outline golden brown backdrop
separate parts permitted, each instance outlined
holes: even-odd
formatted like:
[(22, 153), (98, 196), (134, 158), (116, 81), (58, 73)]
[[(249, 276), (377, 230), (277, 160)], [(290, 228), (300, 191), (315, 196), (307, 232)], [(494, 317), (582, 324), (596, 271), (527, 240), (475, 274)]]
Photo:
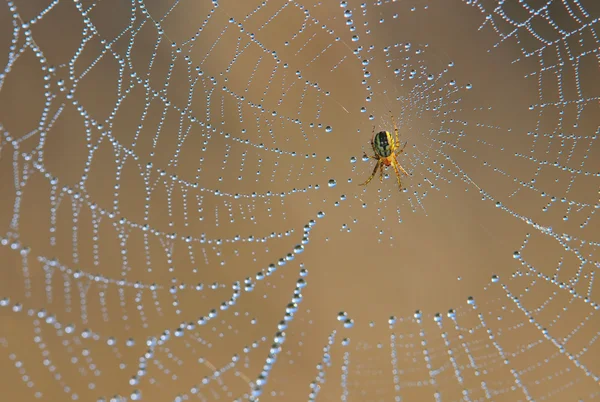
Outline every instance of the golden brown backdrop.
[[(22, 0), (0, 4), (0, 389), (2, 400), (289, 401), (588, 401), (600, 397), (598, 294), (593, 282), (598, 271), (600, 146), (599, 141), (599, 3), (595, 1), (305, 1)], [(366, 188), (357, 186), (371, 174), (374, 161), (362, 161), (373, 129), (392, 131), (395, 120), (406, 148), (399, 161), (410, 173), (399, 192), (391, 167), (381, 183), (376, 177)]]

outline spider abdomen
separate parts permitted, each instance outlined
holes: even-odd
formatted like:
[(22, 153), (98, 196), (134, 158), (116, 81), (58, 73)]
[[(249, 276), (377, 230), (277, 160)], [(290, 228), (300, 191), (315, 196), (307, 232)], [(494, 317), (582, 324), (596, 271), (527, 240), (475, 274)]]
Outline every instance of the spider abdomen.
[(393, 151), (393, 147), (394, 141), (390, 132), (384, 131), (380, 131), (374, 136), (372, 145), (373, 149), (377, 156), (383, 157), (387, 157), (391, 155)]

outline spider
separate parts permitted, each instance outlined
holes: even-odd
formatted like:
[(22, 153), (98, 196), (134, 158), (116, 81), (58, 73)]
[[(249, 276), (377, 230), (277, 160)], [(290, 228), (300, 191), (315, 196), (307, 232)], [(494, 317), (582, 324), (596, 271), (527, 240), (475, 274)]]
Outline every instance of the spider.
[(392, 119), (394, 123), (395, 140), (390, 132), (386, 131), (381, 131), (375, 134), (375, 125), (373, 128), (373, 135), (371, 141), (371, 145), (375, 155), (371, 156), (363, 155), (366, 157), (377, 160), (377, 162), (370, 177), (365, 182), (359, 185), (366, 187), (376, 174), (378, 169), (380, 170), (380, 182), (383, 182), (383, 168), (391, 165), (394, 169), (400, 190), (402, 190), (401, 177), (400, 171), (406, 175), (409, 176), (405, 169), (400, 165), (396, 156), (403, 152), (407, 142), (400, 149), (400, 143), (398, 137), (398, 130), (392, 114)]

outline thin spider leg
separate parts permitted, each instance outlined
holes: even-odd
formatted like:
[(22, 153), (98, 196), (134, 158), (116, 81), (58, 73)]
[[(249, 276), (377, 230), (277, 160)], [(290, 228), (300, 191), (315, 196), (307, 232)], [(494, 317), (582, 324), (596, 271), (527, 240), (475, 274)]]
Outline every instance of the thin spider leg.
[(380, 170), (380, 183), (384, 182), (383, 181), (383, 175), (384, 165), (381, 165)]
[(395, 163), (397, 165), (398, 169), (402, 171), (405, 175), (410, 176), (408, 172), (404, 169), (398, 161), (396, 157), (394, 157)]
[[(396, 155), (398, 155), (403, 152), (404, 152), (404, 150), (407, 144), (407, 142), (405, 142), (403, 146), (399, 149), (395, 151)], [(399, 144), (398, 142), (398, 146), (399, 148)]]
[(402, 190), (401, 175), (399, 169), (398, 170), (399, 165), (396, 160), (396, 163), (393, 163), (392, 165), (395, 171), (399, 188), (399, 190)]
[(399, 138), (399, 134), (397, 126), (393, 115), (391, 111), (390, 112), (393, 123), (395, 135), (395, 141), (398, 147), (399, 143), (400, 145)]
[(376, 174), (378, 169), (380, 166), (380, 162), (377, 162), (377, 163), (374, 168), (372, 173), (370, 176), (364, 183), (360, 184), (361, 186), (365, 186), (369, 184), (369, 183), (373, 178)]
[(376, 151), (374, 145), (375, 128), (375, 124), (372, 129), (372, 137), (370, 141), (370, 144), (374, 153), (376, 154)]

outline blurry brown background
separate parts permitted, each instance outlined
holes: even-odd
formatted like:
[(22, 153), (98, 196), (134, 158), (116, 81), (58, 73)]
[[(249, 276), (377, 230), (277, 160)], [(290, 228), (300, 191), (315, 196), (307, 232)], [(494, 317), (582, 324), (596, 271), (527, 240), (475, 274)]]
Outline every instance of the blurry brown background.
[[(308, 273), (300, 302), (260, 400), (307, 401), (313, 380), (319, 384), (318, 400), (377, 401), (480, 400), (592, 400), (599, 396), (597, 291), (593, 289), (598, 237), (598, 178), (600, 151), (594, 135), (598, 128), (598, 41), (595, 35), (600, 9), (595, 1), (556, 2), (515, 32), (513, 22), (525, 22), (544, 2), (507, 2), (494, 12), (497, 2), (401, 1), (378, 4), (284, 1), (222, 1), (213, 13), (210, 1), (144, 2), (36, 1), (7, 2), (0, 7), (0, 64), (6, 66), (0, 91), (0, 235), (0, 299), (0, 346), (2, 400), (94, 400), (119, 396), (128, 401), (139, 391), (146, 401), (229, 400), (247, 397), (262, 369), (303, 267)], [(408, 147), (400, 161), (413, 175), (402, 178), (406, 191), (398, 192), (392, 169), (381, 185), (376, 177), (366, 189), (356, 186), (367, 178), (374, 165), (360, 161), (373, 130), (393, 130), (390, 110)], [(216, 317), (175, 337), (175, 330), (208, 315), (215, 308)], [(225, 311), (219, 307), (232, 297), (234, 281), (240, 281), (240, 298)], [(144, 359), (149, 340), (166, 332), (171, 334)], [(322, 378), (318, 367), (331, 334), (335, 333)], [(346, 329), (336, 316), (345, 311), (355, 326)], [(261, 281), (255, 276), (271, 264), (278, 269)], [(569, 57), (584, 54), (575, 70)], [(523, 54), (542, 48), (541, 39), (550, 43), (541, 53)], [(542, 211), (552, 196), (558, 199), (546, 213)], [(565, 350), (542, 335), (543, 327)], [(550, 166), (556, 161), (581, 173)], [(303, 253), (293, 251), (308, 236)], [(255, 290), (245, 291), (247, 277)], [(456, 322), (446, 315), (454, 308)], [(389, 316), (398, 317), (390, 329)], [(482, 26), (488, 12), (494, 17)], [(363, 46), (358, 57), (351, 50)]]

